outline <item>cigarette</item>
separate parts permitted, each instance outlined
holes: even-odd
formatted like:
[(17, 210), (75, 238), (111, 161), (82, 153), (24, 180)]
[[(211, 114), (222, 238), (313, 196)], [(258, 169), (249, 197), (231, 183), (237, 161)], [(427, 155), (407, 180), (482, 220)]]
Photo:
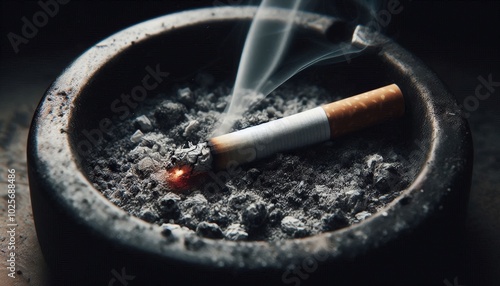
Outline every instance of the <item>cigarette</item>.
[(392, 84), (293, 115), (230, 133), (212, 138), (205, 142), (175, 151), (172, 158), (176, 166), (190, 166), (191, 173), (201, 173), (216, 170), (230, 168), (264, 158), (276, 153), (284, 152), (330, 140), (351, 132), (394, 118), (402, 116), (405, 110), (404, 98), (400, 89), (396, 84)]

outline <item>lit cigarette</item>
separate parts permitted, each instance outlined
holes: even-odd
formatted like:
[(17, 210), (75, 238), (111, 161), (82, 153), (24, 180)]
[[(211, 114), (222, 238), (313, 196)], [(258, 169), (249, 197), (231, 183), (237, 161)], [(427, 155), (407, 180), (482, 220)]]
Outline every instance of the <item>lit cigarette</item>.
[(293, 115), (241, 130), (209, 139), (208, 142), (201, 143), (187, 148), (177, 150), (172, 157), (176, 166), (189, 165), (194, 173), (206, 172), (215, 169), (225, 169), (263, 158), (279, 152), (283, 152), (326, 141), (347, 133), (355, 131), (381, 122), (391, 118), (403, 116), (405, 108), (402, 92), (396, 84), (386, 86)]

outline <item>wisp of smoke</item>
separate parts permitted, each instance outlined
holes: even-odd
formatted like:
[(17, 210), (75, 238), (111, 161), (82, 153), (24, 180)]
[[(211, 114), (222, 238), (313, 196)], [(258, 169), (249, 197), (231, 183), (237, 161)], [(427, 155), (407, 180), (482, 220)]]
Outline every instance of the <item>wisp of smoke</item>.
[[(252, 104), (259, 101), (287, 80), (299, 72), (312, 65), (322, 62), (332, 63), (346, 60), (363, 50), (365, 46), (354, 45), (351, 40), (355, 33), (353, 28), (347, 40), (333, 42), (326, 39), (309, 39), (305, 49), (294, 53), (287, 53), (294, 30), (294, 25), (303, 7), (306, 0), (263, 0), (251, 24), (241, 56), (239, 65), (230, 103), (220, 124), (212, 134), (214, 136), (224, 134), (230, 131), (234, 124)], [(273, 20), (273, 15), (286, 13), (284, 20)]]

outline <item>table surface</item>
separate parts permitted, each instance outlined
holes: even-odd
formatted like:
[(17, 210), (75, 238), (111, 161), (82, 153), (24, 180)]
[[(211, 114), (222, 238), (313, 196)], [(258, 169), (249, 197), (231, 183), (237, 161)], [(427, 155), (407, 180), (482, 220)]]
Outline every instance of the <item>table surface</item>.
[[(30, 120), (34, 110), (45, 90), (61, 71), (66, 66), (82, 51), (82, 47), (74, 47), (64, 50), (42, 51), (38, 53), (10, 56), (3, 54), (0, 63), (0, 174), (3, 187), (6, 179), (7, 169), (16, 168), (16, 187), (17, 219), (16, 244), (17, 278), (8, 280), (9, 285), (47, 285), (47, 271), (37, 240), (31, 209), (26, 168), (26, 143)], [(480, 102), (479, 108), (471, 113), (469, 118), (474, 144), (474, 166), (471, 191), (466, 224), (467, 259), (471, 280), (468, 285), (493, 285), (500, 281), (500, 213), (500, 194), (500, 177), (498, 173), (500, 165), (500, 98), (500, 87), (494, 87), (491, 97)], [(420, 35), (406, 36), (402, 35), (398, 40), (405, 47), (412, 51), (434, 70), (455, 95), (460, 103), (476, 93), (476, 88), (481, 82), (480, 77), (486, 78), (491, 77), (493, 81), (500, 82), (500, 58), (496, 47), (487, 45), (468, 46), (468, 51), (448, 45), (450, 43), (437, 44), (432, 47), (423, 44), (430, 39)], [(0, 255), (4, 265), (7, 258), (8, 237), (3, 222), (7, 217), (7, 194), (2, 190), (0, 204), (0, 218), (2, 222), (2, 230), (0, 234)], [(419, 13), (419, 9), (425, 9), (411, 2), (407, 14)], [(0, 270), (0, 281), (6, 281), (7, 269), (3, 266)], [(406, 29), (418, 33), (425, 30), (425, 26)], [(456, 279), (462, 286), (461, 277), (462, 273), (457, 273)], [(455, 277), (443, 277), (453, 283)], [(498, 41), (498, 36), (492, 36)]]

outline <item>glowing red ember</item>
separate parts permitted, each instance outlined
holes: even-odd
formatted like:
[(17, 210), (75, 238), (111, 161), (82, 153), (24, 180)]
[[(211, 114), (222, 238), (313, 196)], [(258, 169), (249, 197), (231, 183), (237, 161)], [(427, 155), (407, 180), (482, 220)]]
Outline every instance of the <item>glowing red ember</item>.
[(191, 169), (191, 167), (187, 166), (179, 166), (174, 168), (167, 170), (167, 177), (166, 179), (170, 186), (176, 189), (185, 189), (188, 187), (188, 183), (190, 179)]

